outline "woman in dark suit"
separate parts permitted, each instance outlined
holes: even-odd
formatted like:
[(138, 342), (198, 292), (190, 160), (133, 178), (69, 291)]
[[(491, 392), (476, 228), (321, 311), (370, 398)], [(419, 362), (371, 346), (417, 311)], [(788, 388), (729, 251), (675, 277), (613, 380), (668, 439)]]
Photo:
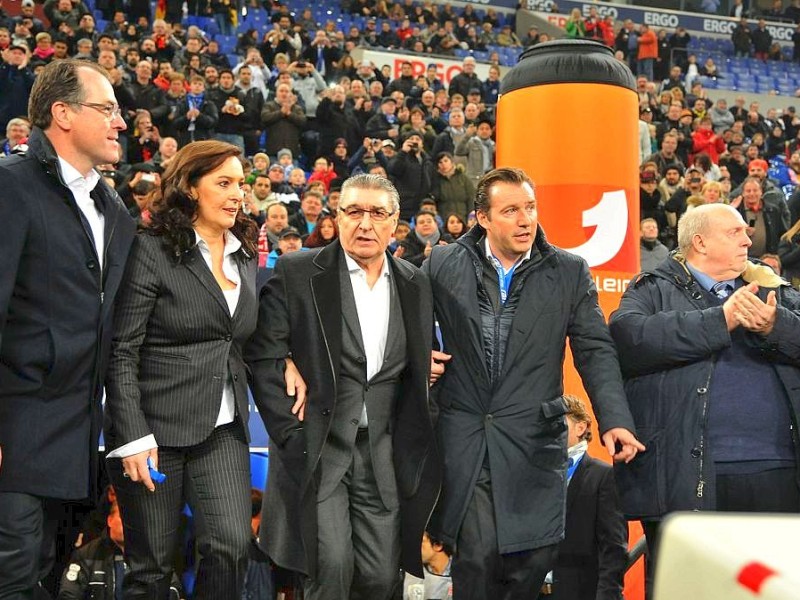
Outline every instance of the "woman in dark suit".
[[(152, 208), (151, 223), (134, 240), (117, 307), (111, 363), (106, 383), (107, 397), (106, 442), (109, 448), (109, 472), (118, 494), (125, 531), (125, 552), (131, 569), (124, 582), (125, 598), (166, 599), (178, 541), (178, 526), (184, 503), (190, 504), (196, 524), (200, 559), (195, 598), (239, 599), (246, 567), (250, 530), (250, 494), (247, 379), (241, 349), (255, 327), (257, 312), (255, 289), (257, 226), (241, 212), (243, 173), (238, 147), (217, 141), (193, 142), (178, 152), (164, 174)], [(148, 463), (167, 476), (163, 483), (154, 483)]]

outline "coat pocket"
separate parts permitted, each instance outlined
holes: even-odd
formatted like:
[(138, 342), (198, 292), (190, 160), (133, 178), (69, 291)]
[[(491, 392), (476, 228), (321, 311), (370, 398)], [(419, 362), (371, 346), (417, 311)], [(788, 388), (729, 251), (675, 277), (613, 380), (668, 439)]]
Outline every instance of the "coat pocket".
[(614, 468), (616, 481), (624, 514), (629, 518), (638, 518), (659, 517), (666, 513), (666, 483), (662, 431), (654, 429), (639, 428), (639, 438), (646, 447), (648, 451), (639, 453), (632, 462), (615, 464)]

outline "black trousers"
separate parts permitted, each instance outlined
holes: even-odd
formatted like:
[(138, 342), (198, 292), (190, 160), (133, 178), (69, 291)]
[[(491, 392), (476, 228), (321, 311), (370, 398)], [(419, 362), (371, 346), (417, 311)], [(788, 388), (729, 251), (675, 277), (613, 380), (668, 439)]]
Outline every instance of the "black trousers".
[(160, 600), (168, 598), (170, 583), (179, 542), (179, 528), (182, 510), (186, 502), (192, 508), (200, 557), (194, 597), (201, 600), (239, 600), (247, 567), (251, 532), (250, 525), (251, 511), (249, 453), (241, 423), (237, 420), (232, 424), (219, 427), (203, 443), (189, 447), (159, 447), (159, 469), (168, 478), (151, 493), (142, 485), (123, 477), (121, 459), (109, 459), (108, 464), (110, 476), (117, 492), (124, 528), (126, 560), (131, 568), (124, 581), (124, 599)]
[(554, 566), (557, 548), (556, 544), (533, 550), (506, 554), (499, 553), (492, 495), (490, 470), (484, 467), (480, 473), (459, 534), (451, 571), (455, 600), (532, 600), (536, 598), (547, 574)]
[[(716, 482), (717, 512), (741, 512), (800, 513), (800, 489), (797, 484), (795, 467), (764, 471), (759, 473), (742, 475), (717, 475)], [(647, 554), (645, 558), (646, 576), (646, 598), (653, 598), (653, 593), (660, 535), (660, 521), (648, 521), (642, 523), (648, 546)]]
[(55, 561), (56, 549), (55, 543), (59, 516), (63, 513), (61, 501), (23, 493), (9, 492), (0, 492), (0, 600), (29, 600), (48, 597), (39, 584), (49, 573)]

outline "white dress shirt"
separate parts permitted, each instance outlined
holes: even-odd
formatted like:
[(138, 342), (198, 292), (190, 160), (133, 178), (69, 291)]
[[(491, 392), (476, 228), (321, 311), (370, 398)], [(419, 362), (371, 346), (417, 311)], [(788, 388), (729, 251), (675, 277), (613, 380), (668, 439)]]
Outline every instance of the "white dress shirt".
[[(232, 233), (227, 233), (225, 242), (223, 264), (223, 273), (228, 280), (236, 284), (236, 287), (230, 290), (222, 290), (231, 316), (235, 313), (241, 290), (241, 278), (233, 254), (241, 248), (241, 242)], [(221, 399), (220, 409), (215, 423), (215, 427), (233, 422), (235, 415), (235, 399), (231, 375), (228, 373)], [(123, 445), (107, 455), (108, 458), (123, 458), (158, 447), (155, 436), (151, 434)], [(195, 231), (197, 246), (210, 271), (212, 271), (212, 262), (210, 250), (204, 239)]]
[(102, 271), (104, 254), (104, 216), (98, 209), (94, 201), (90, 196), (100, 179), (100, 175), (93, 168), (86, 178), (69, 163), (62, 158), (58, 157), (61, 173), (64, 181), (72, 193), (79, 208), (88, 222), (92, 235), (100, 267)]
[[(368, 381), (381, 370), (383, 364), (388, 335), (390, 312), (391, 286), (391, 273), (389, 267), (388, 260), (385, 256), (381, 273), (371, 289), (367, 282), (367, 273), (350, 256), (345, 253), (345, 258), (351, 281), (361, 331), (361, 335), (366, 357), (366, 375)], [(365, 404), (362, 411), (359, 427), (367, 427), (368, 421)]]

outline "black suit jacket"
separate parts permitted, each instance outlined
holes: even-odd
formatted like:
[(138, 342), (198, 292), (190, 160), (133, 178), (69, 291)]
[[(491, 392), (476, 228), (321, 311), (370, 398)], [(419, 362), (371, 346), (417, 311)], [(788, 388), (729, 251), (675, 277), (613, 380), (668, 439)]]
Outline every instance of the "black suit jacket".
[(623, 580), (627, 562), (627, 524), (621, 512), (611, 466), (585, 454), (571, 480), (568, 488), (565, 538), (559, 545), (557, 562), (554, 571), (553, 600), (620, 600), (622, 596)]
[(106, 444), (112, 449), (153, 433), (159, 446), (187, 447), (200, 443), (212, 433), (218, 414), (224, 385), (229, 373), (233, 380), (236, 410), (246, 427), (248, 419), (247, 378), (241, 349), (255, 327), (257, 311), (255, 292), (256, 260), (237, 257), (241, 281), (241, 290), (236, 310), (231, 317), (223, 293), (196, 246), (182, 256), (178, 263), (160, 238), (143, 231), (134, 241), (119, 298), (111, 360), (106, 383)]
[(91, 235), (69, 188), (63, 182), (55, 152), (42, 131), (34, 127), (26, 155), (14, 155), (0, 160), (0, 328), (0, 445), (3, 454), (0, 469), (0, 491), (18, 492), (67, 499), (80, 499), (91, 495), (101, 420), (102, 380), (110, 348), (114, 303), (136, 226), (116, 193), (101, 180), (91, 195), (104, 217), (104, 258), (101, 270)]
[[(318, 251), (300, 252), (282, 256), (261, 295), (258, 326), (246, 355), (252, 371), (254, 397), (271, 439), (268, 483), (264, 498), (261, 543), (273, 561), (284, 568), (313, 574), (316, 566), (317, 533), (316, 514), (316, 468), (336, 410), (337, 388), (342, 349), (342, 302), (340, 280), (341, 244), (337, 241)], [(407, 366), (401, 377), (402, 392), (397, 400), (391, 426), (394, 465), (401, 513), (401, 557), (404, 570), (422, 575), (419, 545), (439, 489), (440, 471), (429, 406), (428, 383), (432, 337), (432, 298), (427, 276), (406, 262), (387, 255), (402, 309), (407, 341)], [(309, 388), (303, 423), (289, 411), (294, 401), (286, 395), (284, 379), (285, 359), (291, 355)]]

